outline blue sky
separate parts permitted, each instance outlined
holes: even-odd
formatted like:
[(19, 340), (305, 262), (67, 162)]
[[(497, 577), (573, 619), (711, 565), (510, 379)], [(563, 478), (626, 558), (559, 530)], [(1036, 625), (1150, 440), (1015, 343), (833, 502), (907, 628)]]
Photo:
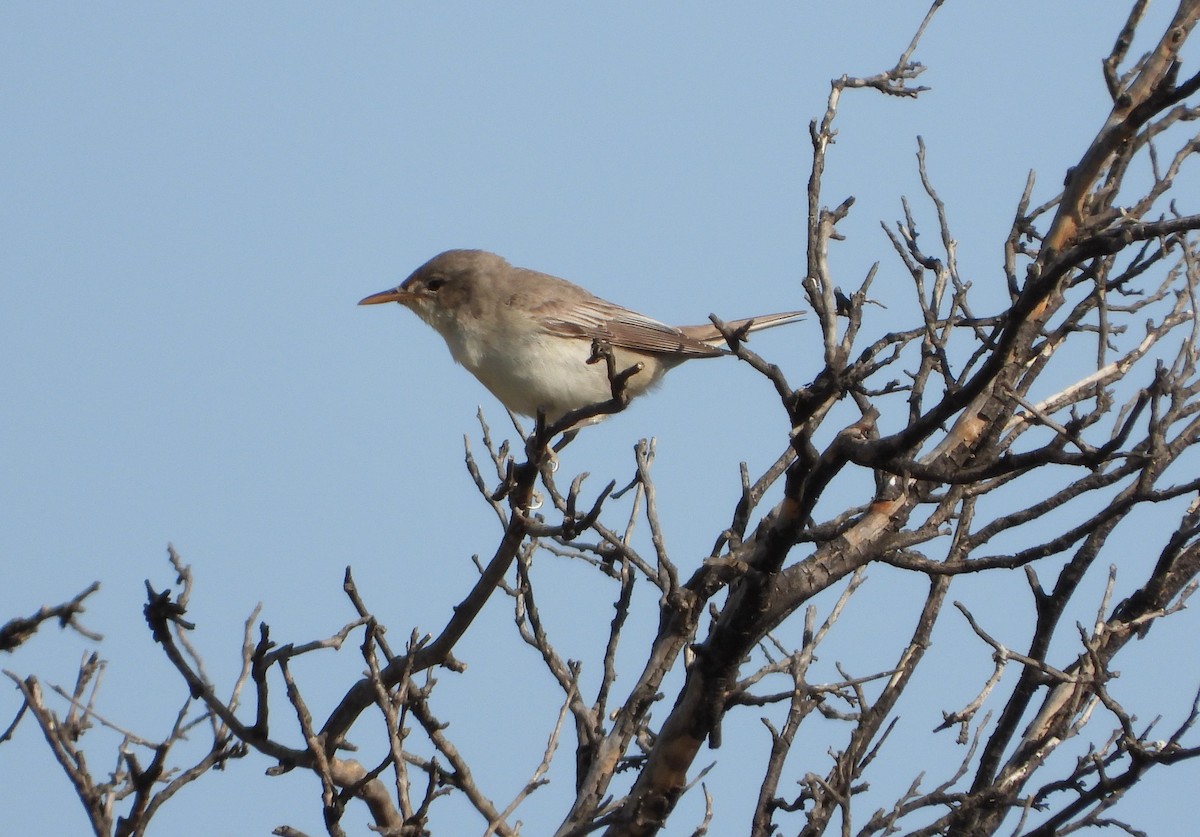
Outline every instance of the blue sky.
[[(491, 554), (499, 532), (461, 464), (464, 433), (478, 452), (477, 405), (500, 434), (508, 428), (498, 404), (450, 359), (438, 337), (399, 307), (356, 308), (358, 298), (395, 284), (433, 254), (451, 247), (484, 247), (667, 321), (687, 323), (801, 307), (809, 120), (823, 112), (830, 78), (890, 68), (926, 11), (923, 2), (869, 2), (680, 6), (620, 2), (590, 13), (578, 4), (6, 4), (0, 11), (0, 193), (0, 382), (0, 562), (0, 620), (67, 598), (98, 578), (86, 623), (106, 636), (100, 652), (110, 662), (98, 705), (115, 720), (151, 738), (166, 732), (184, 693), (142, 624), (143, 579), (169, 584), (168, 541), (196, 568), (195, 638), (216, 678), (235, 675), (242, 623), (257, 602), (281, 642), (326, 636), (352, 617), (340, 589), (347, 564), (395, 638), (439, 628), (473, 579), (472, 553)], [(1107, 112), (1099, 65), (1124, 17), (1119, 5), (1061, 2), (951, 3), (937, 16), (917, 54), (932, 92), (911, 103), (860, 90), (845, 95), (826, 181), (826, 204), (858, 198), (832, 262), (847, 289), (880, 260), (875, 295), (890, 305), (867, 330), (884, 332), (909, 298), (909, 281), (878, 226), (899, 216), (901, 194), (919, 204), (915, 136), (926, 138), (930, 172), (952, 216), (964, 273), (997, 302), (1002, 298), (1001, 247), (1029, 168), (1041, 176), (1037, 200), (1050, 196)], [(703, 556), (738, 497), (737, 462), (762, 470), (780, 451), (783, 418), (767, 384), (732, 360), (681, 367), (656, 394), (576, 441), (563, 463), (597, 482), (629, 477), (635, 440), (657, 437), (659, 492), (673, 555), (686, 568)], [(470, 676), (442, 675), (437, 698), (498, 801), (516, 789), (535, 765), (557, 708), (549, 679), (516, 639), (506, 604), (496, 599), (460, 649)], [(319, 791), (312, 777), (262, 778), (267, 761), (255, 755), (185, 791), (160, 813), (160, 834), (267, 833), (282, 822), (320, 834)], [(69, 787), (29, 721), (0, 752), (0, 765), (21, 764), (23, 804), (0, 807), (12, 833), (81, 833), (86, 823)], [(546, 592), (561, 584), (562, 600), (542, 600), (570, 655), (592, 660), (612, 605), (574, 596), (595, 578), (543, 558)], [(46, 628), (4, 667), (67, 684), (88, 642)], [(1173, 815), (1167, 800), (1196, 783), (1196, 768), (1180, 767), (1131, 796), (1128, 817), (1159, 834)], [(754, 340), (798, 384), (818, 371), (815, 338), (801, 326)], [(351, 652), (296, 664), (315, 706), (329, 706), (361, 668)], [(758, 782), (765, 734), (755, 719), (719, 752), (725, 783)], [(990, 668), (986, 650), (974, 648), (979, 672), (910, 712), (912, 741), (972, 695)], [(571, 783), (569, 744), (553, 781), (523, 808), (529, 834), (553, 827)], [(867, 609), (830, 654), (886, 668)], [(924, 584), (877, 571), (879, 607)], [(447, 805), (437, 833), (475, 833), (478, 821)], [(718, 806), (715, 833), (743, 832), (748, 809)], [(1188, 642), (1196, 621), (1186, 613), (1155, 630)], [(107, 770), (116, 744), (96, 732), (95, 770)], [(1003, 590), (974, 591), (968, 579), (960, 596), (1003, 602)], [(524, 751), (516, 748), (526, 719), (537, 727)], [(1134, 672), (1168, 664), (1149, 655)], [(1189, 694), (1160, 708), (1178, 714)], [(8, 691), (0, 719), (19, 705)], [(498, 714), (476, 711), (485, 694)]]

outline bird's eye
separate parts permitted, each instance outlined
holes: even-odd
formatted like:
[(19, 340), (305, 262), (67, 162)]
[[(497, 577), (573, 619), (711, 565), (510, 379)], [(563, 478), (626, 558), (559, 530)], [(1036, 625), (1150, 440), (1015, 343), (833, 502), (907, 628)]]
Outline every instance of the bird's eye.
[(426, 289), (430, 291), (436, 292), (445, 284), (446, 280), (444, 277), (439, 276), (435, 276), (428, 279), (426, 283)]

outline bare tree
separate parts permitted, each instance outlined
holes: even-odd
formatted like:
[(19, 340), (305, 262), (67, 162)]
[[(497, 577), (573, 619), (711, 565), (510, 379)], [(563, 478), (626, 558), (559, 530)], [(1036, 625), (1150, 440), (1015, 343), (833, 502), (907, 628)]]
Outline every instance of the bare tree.
[[(94, 780), (75, 743), (89, 721), (104, 722), (84, 693), (97, 663), (86, 660), (66, 724), (48, 709), (35, 679), (12, 676), (85, 805), (97, 834), (137, 834), (177, 787), (252, 750), (278, 762), (272, 773), (306, 769), (320, 778), (326, 830), (336, 836), (346, 807), (360, 800), (384, 835), (426, 835), (432, 807), (455, 796), (475, 809), (484, 834), (517, 835), (516, 812), (541, 785), (562, 745), (574, 744), (575, 794), (556, 834), (648, 835), (661, 831), (683, 794), (702, 780), (701, 749), (720, 747), (726, 717), (770, 709), (768, 751), (748, 833), (969, 834), (1057, 834), (1108, 824), (1137, 833), (1112, 810), (1126, 791), (1153, 770), (1200, 756), (1191, 728), (1200, 714), (1200, 693), (1185, 716), (1143, 724), (1111, 694), (1114, 662), (1132, 638), (1153, 638), (1154, 622), (1182, 610), (1200, 572), (1200, 488), (1194, 446), (1200, 436), (1197, 296), (1200, 216), (1175, 203), (1175, 180), (1200, 143), (1185, 127), (1199, 116), (1200, 75), (1182, 77), (1179, 53), (1200, 17), (1200, 0), (1182, 0), (1164, 32), (1142, 33), (1147, 3), (1137, 0), (1102, 67), (1112, 111), (1055, 194), (1041, 199), (1030, 173), (1003, 248), (1008, 301), (1001, 311), (981, 313), (957, 264), (952, 219), (926, 169), (925, 146), (916, 144), (925, 211), (903, 201), (903, 220), (884, 229), (915, 291), (910, 310), (888, 313), (900, 327), (864, 345), (874, 267), (850, 294), (840, 291), (827, 257), (854, 199), (829, 203), (822, 182), (843, 94), (867, 88), (892, 97), (918, 98), (916, 48), (938, 0), (895, 66), (874, 76), (833, 80), (824, 116), (812, 122), (805, 290), (822, 338), (824, 366), (808, 385), (796, 386), (718, 320), (732, 352), (772, 382), (782, 404), (778, 461), (756, 478), (743, 467), (741, 499), (700, 566), (682, 571), (666, 550), (652, 477), (653, 443), (636, 446), (633, 482), (586, 495), (583, 474), (561, 489), (551, 443), (583, 413), (534, 428), (518, 451), (495, 441), (481, 417), (484, 457), (466, 456), (470, 473), (504, 529), (501, 539), (449, 622), (434, 636), (414, 630), (402, 649), (393, 649), (348, 570), (344, 590), (359, 616), (322, 640), (278, 646), (253, 614), (246, 623), (241, 675), (224, 691), (206, 674), (184, 620), (192, 573), (173, 553), (180, 593), (150, 591), (145, 615), (155, 638), (186, 684), (189, 694), (167, 739), (159, 744), (128, 734), (112, 781)], [(493, 595), (509, 597), (520, 638), (537, 653), (562, 694), (559, 718), (524, 788), (507, 803), (495, 803), (437, 716), (435, 669), (461, 670), (453, 650)], [(882, 808), (859, 804), (879, 753), (895, 722), (897, 704), (926, 659), (938, 620), (965, 620), (995, 667), (967, 706), (945, 708), (943, 730), (957, 730), (961, 763), (916, 765), (907, 792)], [(918, 619), (888, 669), (820, 683), (812, 667), (819, 649), (872, 564), (926, 580)], [(585, 694), (579, 664), (562, 656), (539, 615), (538, 553), (588, 564), (612, 586), (614, 606), (596, 688)], [(1028, 644), (1010, 648), (1011, 625), (991, 625), (948, 597), (957, 577), (1016, 569), (1028, 578)], [(290, 664), (298, 656), (344, 644), (353, 636), (368, 669), (323, 721), (313, 718)], [(1112, 532), (1148, 510), (1179, 515), (1175, 528), (1145, 532), (1142, 556), (1115, 554)], [(200, 761), (172, 773), (165, 757), (185, 731), (203, 725), (212, 745)], [(791, 751), (802, 723), (832, 721), (820, 762)], [(352, 732), (379, 729), (387, 731), (386, 755), (366, 765), (349, 752)], [(857, 506), (825, 512), (832, 485), (873, 485)], [(627, 376), (597, 344), (609, 364), (614, 399), (586, 414), (620, 410)], [(627, 621), (638, 605), (657, 610), (655, 635), (631, 636)], [(638, 647), (640, 663), (618, 690), (618, 647)], [(609, 499), (632, 494), (632, 515), (606, 523)], [(1100, 600), (1087, 601), (1083, 580), (1099, 574), (1108, 581)], [(642, 552), (631, 535), (644, 523), (652, 550)], [(1153, 45), (1133, 60), (1128, 53), (1138, 34)], [(802, 642), (791, 648), (782, 629), (794, 624)], [(1082, 756), (1055, 760), (1068, 741)], [(917, 234), (931, 218), (933, 248)], [(144, 769), (133, 754), (140, 748), (154, 754)], [(128, 800), (127, 813), (114, 824), (113, 807)], [(813, 598), (832, 590), (822, 615)], [(654, 601), (633, 595), (648, 582)], [(783, 498), (762, 508), (772, 486)], [(287, 704), (270, 697), (282, 683)], [(1117, 596), (1118, 575), (1132, 592)]]

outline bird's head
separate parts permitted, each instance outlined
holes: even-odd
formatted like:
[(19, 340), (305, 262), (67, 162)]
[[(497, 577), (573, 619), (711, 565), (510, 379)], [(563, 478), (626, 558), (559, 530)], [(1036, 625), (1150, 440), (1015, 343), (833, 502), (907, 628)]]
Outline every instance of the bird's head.
[(367, 305), (396, 302), (409, 308), (433, 327), (441, 331), (455, 318), (469, 310), (472, 301), (477, 299), (479, 286), (494, 272), (508, 267), (508, 262), (496, 255), (482, 250), (450, 250), (436, 256), (417, 269), (399, 286), (367, 296), (358, 305)]

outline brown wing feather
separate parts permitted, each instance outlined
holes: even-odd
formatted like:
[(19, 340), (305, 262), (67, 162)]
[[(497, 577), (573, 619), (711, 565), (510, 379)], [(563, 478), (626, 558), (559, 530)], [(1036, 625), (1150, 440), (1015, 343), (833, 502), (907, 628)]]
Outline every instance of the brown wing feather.
[(559, 336), (603, 340), (616, 347), (645, 352), (700, 357), (711, 357), (725, 353), (673, 327), (609, 302), (594, 297), (573, 300), (565, 310), (556, 311), (554, 316), (545, 316), (543, 324), (546, 331)]

